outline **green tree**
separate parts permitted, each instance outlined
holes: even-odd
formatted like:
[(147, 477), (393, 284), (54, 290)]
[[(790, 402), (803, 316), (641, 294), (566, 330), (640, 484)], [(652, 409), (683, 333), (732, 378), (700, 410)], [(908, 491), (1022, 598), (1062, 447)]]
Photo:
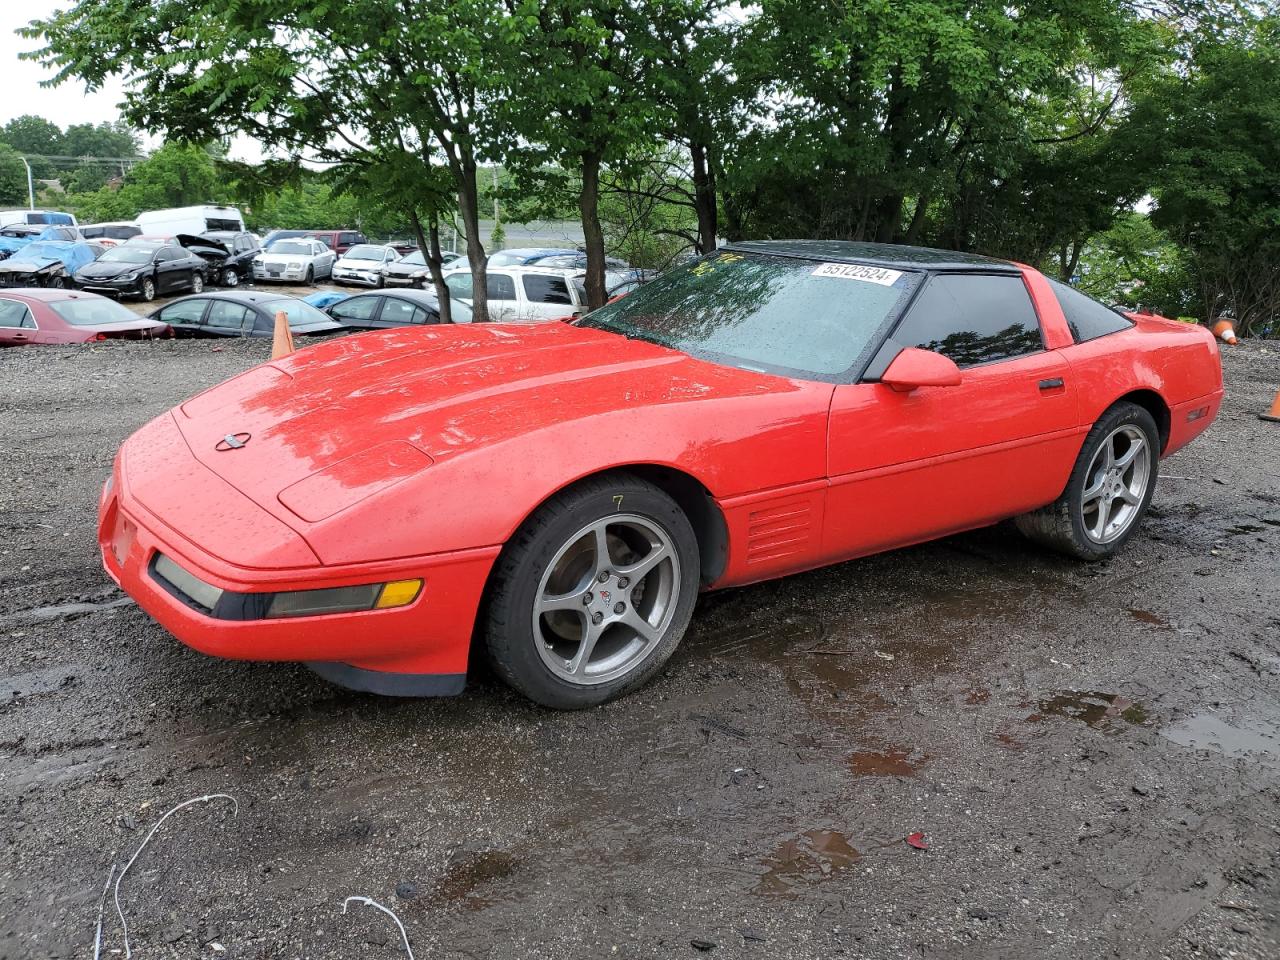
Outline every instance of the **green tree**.
[(118, 158), (132, 158), (138, 156), (137, 136), (128, 126), (120, 122), (103, 122), (96, 125), (87, 123), (68, 126), (62, 137), (60, 153), (75, 157)]
[[(58, 80), (76, 77), (96, 88), (114, 74), (135, 78), (124, 99), (125, 118), (141, 127), (162, 131), (172, 139), (203, 142), (241, 132), (288, 153), (291, 159), (398, 172), (413, 164), (424, 182), (434, 183), (439, 165), (450, 175), (476, 281), (475, 316), (486, 320), (485, 252), (479, 241), (476, 172), (482, 159), (497, 159), (515, 140), (496, 125), (498, 113), (483, 106), (502, 96), (503, 65), (512, 58), (493, 38), (502, 18), (498, 0), (453, 0), (445, 5), (408, 0), (361, 0), (351, 3), (286, 0), (157, 0), (143, 5), (130, 0), (83, 0), (28, 27), (24, 35), (43, 38), (47, 46), (31, 55), (59, 69)], [(414, 210), (411, 215), (431, 219), (440, 212)]]
[(1231, 30), (1207, 29), (1192, 39), (1188, 63), (1157, 78), (1135, 109), (1131, 135), (1149, 149), (1154, 172), (1152, 222), (1181, 246), (1196, 300), (1196, 314), (1206, 322), (1227, 309), (1235, 314), (1238, 332), (1246, 333), (1272, 326), (1280, 315), (1280, 15), (1244, 21)]
[(25, 114), (8, 121), (0, 132), (0, 137), (20, 154), (27, 155), (35, 176), (39, 178), (48, 178), (54, 174), (54, 165), (43, 157), (50, 155), (62, 154), (62, 131), (57, 125), (41, 117)]
[(6, 143), (0, 142), (0, 203), (7, 205), (26, 205), (28, 198), (28, 188), (27, 173), (19, 154)]

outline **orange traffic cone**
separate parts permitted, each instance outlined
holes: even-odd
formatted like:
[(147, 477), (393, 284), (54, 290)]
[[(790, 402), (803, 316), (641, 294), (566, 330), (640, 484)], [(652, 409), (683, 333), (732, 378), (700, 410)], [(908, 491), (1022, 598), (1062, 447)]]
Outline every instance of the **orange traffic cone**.
[(1273, 422), (1280, 422), (1280, 392), (1279, 390), (1268, 412), (1258, 414), (1260, 419)]
[(1237, 337), (1234, 331), (1232, 321), (1226, 318), (1220, 318), (1211, 328), (1213, 335), (1228, 344), (1233, 345), (1238, 342)]
[(292, 353), (295, 349), (286, 313), (282, 311), (278, 311), (275, 316), (275, 324), (271, 359), (279, 359)]

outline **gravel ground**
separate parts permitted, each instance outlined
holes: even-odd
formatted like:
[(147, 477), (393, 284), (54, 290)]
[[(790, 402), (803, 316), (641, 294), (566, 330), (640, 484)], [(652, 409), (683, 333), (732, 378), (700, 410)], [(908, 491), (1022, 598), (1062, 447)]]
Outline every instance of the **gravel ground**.
[[(124, 863), (164, 811), (190, 797), (231, 794), (175, 813), (137, 860), (119, 890), (134, 950), (142, 957), (391, 958), (404, 955), (390, 917), (343, 898), (368, 895), (399, 913), (419, 958), (740, 957), (1277, 958), (1280, 944), (1280, 426), (1256, 420), (1280, 384), (1280, 350), (1254, 341), (1223, 350), (1229, 394), (1221, 419), (1188, 450), (1167, 462), (1146, 527), (1116, 560), (1086, 566), (1037, 550), (1005, 525), (764, 585), (703, 597), (686, 642), (661, 677), (634, 696), (588, 713), (556, 714), (535, 708), (482, 675), (458, 699), (397, 702), (335, 690), (299, 666), (214, 661), (181, 646), (119, 594), (99, 568), (95, 544), (95, 499), (117, 445), (136, 427), (184, 397), (267, 357), (269, 343), (200, 340), (0, 351), (0, 843), (0, 958), (90, 957), (99, 902), (112, 862)], [(122, 955), (125, 940), (108, 897), (104, 947)], [(921, 830), (927, 851), (903, 842)]]

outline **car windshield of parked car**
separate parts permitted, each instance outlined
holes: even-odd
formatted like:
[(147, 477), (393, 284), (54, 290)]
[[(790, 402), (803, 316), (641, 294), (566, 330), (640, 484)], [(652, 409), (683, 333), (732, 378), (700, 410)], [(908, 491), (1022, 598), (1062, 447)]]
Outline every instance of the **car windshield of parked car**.
[(314, 251), (311, 243), (287, 240), (281, 240), (271, 244), (267, 252), (274, 254), (297, 255), (313, 255)]
[(151, 261), (156, 248), (142, 245), (135, 245), (125, 244), (108, 249), (98, 258), (100, 262), (111, 262), (133, 264), (143, 264)]
[(898, 315), (922, 274), (869, 264), (840, 263), (724, 250), (663, 276), (575, 322), (580, 326), (606, 330), (672, 348), (717, 363), (800, 378), (838, 382), (846, 378), (871, 347), (878, 331)]
[(425, 266), (426, 263), (423, 251), (419, 250), (415, 250), (401, 259), (399, 263), (406, 265)]
[(96, 326), (136, 321), (140, 318), (135, 313), (116, 301), (98, 297), (57, 300), (48, 303), (48, 307), (67, 323), (76, 326)]
[(369, 244), (362, 244), (351, 247), (344, 255), (345, 259), (353, 260), (382, 261), (384, 254), (384, 248)]
[(325, 314), (311, 305), (301, 300), (286, 298), (262, 302), (261, 307), (273, 316), (278, 312), (285, 312), (289, 325), (311, 324), (332, 325), (333, 321)]

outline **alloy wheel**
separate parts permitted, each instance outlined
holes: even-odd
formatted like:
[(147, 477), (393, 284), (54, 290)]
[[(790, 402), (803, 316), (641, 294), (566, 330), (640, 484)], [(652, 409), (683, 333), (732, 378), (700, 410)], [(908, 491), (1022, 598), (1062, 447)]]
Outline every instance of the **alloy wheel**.
[(1126, 424), (1114, 429), (1097, 449), (1086, 473), (1086, 486), (1081, 495), (1081, 517), (1085, 534), (1094, 542), (1100, 544), (1110, 543), (1123, 535), (1139, 515), (1151, 478), (1151, 448), (1144, 433), (1134, 425)]
[(680, 562), (671, 536), (652, 520), (635, 514), (614, 514), (584, 526), (560, 547), (542, 575), (533, 605), (533, 636), (543, 663), (558, 678), (577, 685), (597, 685), (628, 674), (644, 662), (662, 640), (677, 607), (681, 589)]

